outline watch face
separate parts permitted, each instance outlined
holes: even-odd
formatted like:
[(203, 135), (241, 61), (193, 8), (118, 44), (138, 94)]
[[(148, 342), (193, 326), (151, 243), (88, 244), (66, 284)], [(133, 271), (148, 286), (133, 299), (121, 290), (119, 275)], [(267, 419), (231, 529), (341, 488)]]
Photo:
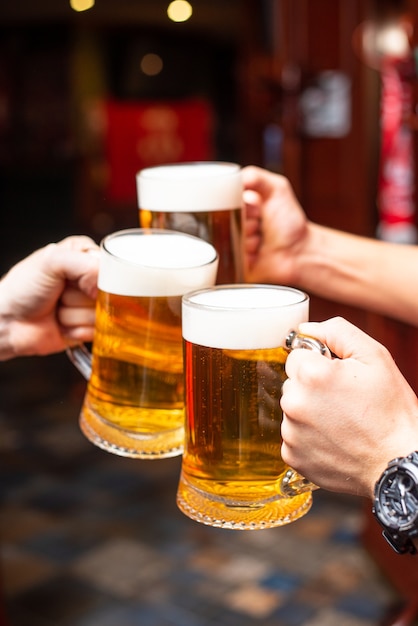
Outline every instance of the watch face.
[(408, 471), (408, 467), (398, 467), (388, 470), (386, 476), (382, 481), (379, 490), (378, 499), (380, 507), (379, 516), (382, 522), (389, 527), (400, 531), (413, 527), (418, 519), (418, 486), (416, 474), (418, 468), (412, 467), (412, 472)]

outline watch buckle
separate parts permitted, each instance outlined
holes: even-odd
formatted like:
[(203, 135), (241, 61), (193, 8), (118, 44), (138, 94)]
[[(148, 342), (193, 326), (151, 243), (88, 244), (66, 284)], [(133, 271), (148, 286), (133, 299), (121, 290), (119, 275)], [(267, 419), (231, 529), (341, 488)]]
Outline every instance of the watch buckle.
[(417, 550), (414, 544), (410, 538), (402, 539), (400, 535), (395, 533), (394, 535), (389, 534), (385, 529), (382, 534), (385, 539), (395, 552), (400, 555), (409, 553), (412, 554), (416, 554)]

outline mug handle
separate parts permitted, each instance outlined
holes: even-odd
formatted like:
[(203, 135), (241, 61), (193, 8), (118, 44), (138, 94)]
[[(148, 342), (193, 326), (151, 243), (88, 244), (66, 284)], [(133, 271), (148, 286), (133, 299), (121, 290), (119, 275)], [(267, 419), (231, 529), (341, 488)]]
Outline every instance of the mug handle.
[[(280, 490), (281, 494), (287, 497), (292, 497), (306, 492), (315, 490), (320, 487), (311, 482), (290, 467), (280, 479)], [(329, 358), (332, 356), (328, 347), (321, 341), (312, 337), (300, 334), (292, 330), (286, 339), (285, 345), (289, 350), (298, 349), (307, 349), (315, 351)]]
[(91, 353), (87, 347), (83, 344), (79, 344), (75, 346), (71, 346), (66, 349), (66, 353), (69, 359), (73, 364), (77, 368), (87, 381), (90, 379), (92, 368), (92, 357)]

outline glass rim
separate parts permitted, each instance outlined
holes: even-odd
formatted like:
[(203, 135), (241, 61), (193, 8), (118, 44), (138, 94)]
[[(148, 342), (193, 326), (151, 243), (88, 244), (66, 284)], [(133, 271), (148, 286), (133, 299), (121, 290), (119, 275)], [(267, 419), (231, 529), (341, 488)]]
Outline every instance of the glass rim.
[[(290, 286), (256, 283), (237, 283), (235, 284), (223, 284), (196, 290), (183, 295), (182, 298), (182, 304), (187, 306), (221, 312), (232, 311), (256, 310), (258, 309), (269, 310), (280, 309), (299, 305), (310, 300), (309, 294), (299, 289)], [(253, 305), (237, 305), (237, 306), (209, 303), (193, 300), (202, 294), (211, 292), (230, 291), (256, 291), (261, 289), (266, 290), (291, 292), (300, 296), (300, 298), (292, 302), (285, 303), (269, 304), (265, 306), (256, 303)]]
[[(137, 267), (141, 267), (158, 270), (172, 269), (177, 271), (208, 266), (218, 260), (219, 255), (215, 247), (210, 243), (199, 237), (180, 231), (176, 231), (171, 229), (153, 228), (130, 228), (116, 231), (105, 236), (100, 243), (100, 248), (108, 255), (118, 261)], [(213, 252), (212, 256), (204, 262), (191, 265), (183, 265), (179, 266), (173, 265), (157, 265), (144, 262), (145, 261), (136, 262), (131, 259), (126, 258), (111, 251), (107, 246), (108, 241), (130, 235), (142, 236), (169, 235), (174, 235), (180, 238), (192, 240), (200, 243)]]
[[(164, 175), (158, 173), (159, 170), (180, 170), (188, 168), (192, 169), (197, 173), (199, 168), (216, 168), (220, 171), (209, 176), (201, 175), (200, 178), (205, 179), (220, 176), (228, 176), (232, 174), (236, 174), (241, 171), (241, 167), (238, 163), (226, 161), (207, 160), (209, 161), (188, 161), (176, 163), (164, 163), (144, 168), (136, 173), (139, 179), (143, 178), (152, 179), (165, 179)], [(194, 174), (193, 177), (194, 180), (199, 179), (199, 176)]]

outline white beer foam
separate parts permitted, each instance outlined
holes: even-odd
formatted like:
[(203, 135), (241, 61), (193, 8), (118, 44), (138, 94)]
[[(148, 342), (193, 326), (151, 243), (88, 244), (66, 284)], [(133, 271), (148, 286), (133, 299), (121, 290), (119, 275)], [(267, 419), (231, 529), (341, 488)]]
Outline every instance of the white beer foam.
[(119, 232), (105, 240), (101, 247), (98, 281), (98, 288), (111, 294), (138, 296), (178, 296), (193, 290), (211, 286), (215, 283), (218, 261), (216, 251), (212, 245), (198, 238), (180, 233), (164, 231), (165, 230), (149, 232), (139, 229)]
[(262, 285), (242, 285), (235, 287), (221, 287), (189, 295), (183, 298), (182, 311), (182, 319), (183, 337), (190, 342), (208, 347), (239, 350), (252, 349), (265, 349), (283, 346), (289, 331), (296, 328), (302, 321), (308, 321), (309, 313), (309, 297), (302, 292), (291, 288)]
[(149, 211), (172, 212), (198, 212), (240, 208), (242, 204), (243, 181), (239, 164), (220, 162), (196, 162), (158, 166), (144, 169), (136, 175), (138, 202), (138, 206)]

